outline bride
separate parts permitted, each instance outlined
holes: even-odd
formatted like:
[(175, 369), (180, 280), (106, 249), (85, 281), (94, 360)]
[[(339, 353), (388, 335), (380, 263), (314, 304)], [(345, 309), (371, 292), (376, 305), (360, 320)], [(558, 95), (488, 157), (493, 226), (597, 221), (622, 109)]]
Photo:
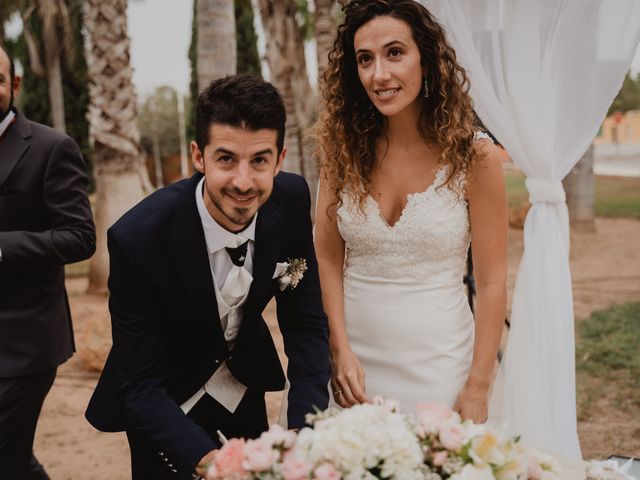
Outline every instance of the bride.
[[(442, 28), (424, 7), (412, 0), (352, 0), (345, 8), (345, 17), (332, 50), (323, 88), (324, 110), (316, 129), (321, 168), (321, 179), (316, 216), (315, 236), (324, 306), (329, 319), (332, 366), (331, 386), (336, 404), (347, 407), (379, 395), (398, 400), (404, 412), (413, 412), (418, 401), (443, 402), (475, 422), (486, 422), (488, 398), (505, 314), (507, 219), (505, 184), (497, 147), (474, 131), (474, 114), (465, 72), (459, 65)], [(477, 289), (475, 318), (470, 311), (462, 280), (470, 240), (473, 245), (473, 258)]]

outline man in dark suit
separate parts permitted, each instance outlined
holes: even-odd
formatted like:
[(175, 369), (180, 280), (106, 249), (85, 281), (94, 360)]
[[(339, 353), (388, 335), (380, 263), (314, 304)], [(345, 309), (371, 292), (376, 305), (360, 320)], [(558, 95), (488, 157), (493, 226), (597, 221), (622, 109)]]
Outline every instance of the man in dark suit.
[(0, 45), (0, 479), (48, 478), (31, 453), (36, 425), (43, 401), (55, 378), (56, 368), (73, 354), (74, 344), (70, 314), (64, 282), (64, 265), (88, 258), (95, 251), (95, 230), (86, 191), (87, 177), (84, 161), (75, 142), (68, 137), (46, 126), (31, 122), (13, 107), (13, 99), (18, 94), (20, 79), (15, 73), (13, 63), (5, 50)]
[(301, 176), (279, 172), (286, 152), (283, 147), (285, 115), (282, 99), (271, 84), (245, 75), (216, 80), (198, 96), (196, 139), (191, 145), (192, 159), (198, 174), (154, 193), (127, 213), (107, 232), (111, 267), (109, 282), (113, 346), (87, 411), (87, 419), (102, 431), (126, 431), (131, 449), (133, 479), (193, 478), (220, 445), (216, 430), (229, 437), (255, 437), (268, 428), (264, 392), (284, 389), (285, 379), (269, 330), (261, 314), (270, 299), (276, 297), (278, 319), (289, 361), (288, 427), (303, 427), (305, 414), (328, 404), (327, 382), (329, 378), (328, 327), (323, 310), (311, 229), (309, 189)]

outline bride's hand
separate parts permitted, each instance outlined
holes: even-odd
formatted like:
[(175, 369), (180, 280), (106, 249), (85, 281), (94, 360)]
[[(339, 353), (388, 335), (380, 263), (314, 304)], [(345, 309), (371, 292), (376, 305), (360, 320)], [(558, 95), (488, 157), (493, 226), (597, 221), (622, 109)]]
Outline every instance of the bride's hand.
[(463, 420), (471, 419), (475, 424), (486, 423), (488, 416), (488, 401), (489, 389), (482, 386), (471, 385), (466, 384), (460, 392), (452, 409), (459, 413)]
[(364, 371), (357, 357), (350, 349), (346, 348), (332, 353), (331, 359), (332, 373), (331, 384), (332, 390), (336, 403), (342, 407), (349, 407), (356, 404), (369, 402), (365, 392), (365, 376)]

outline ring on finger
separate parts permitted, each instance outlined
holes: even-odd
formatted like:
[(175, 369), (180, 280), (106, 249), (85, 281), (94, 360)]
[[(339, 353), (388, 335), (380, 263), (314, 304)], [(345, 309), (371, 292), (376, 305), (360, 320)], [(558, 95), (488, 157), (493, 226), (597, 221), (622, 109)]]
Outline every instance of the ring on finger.
[(343, 395), (343, 394), (342, 390), (336, 390), (334, 393), (335, 398), (336, 397), (339, 397)]

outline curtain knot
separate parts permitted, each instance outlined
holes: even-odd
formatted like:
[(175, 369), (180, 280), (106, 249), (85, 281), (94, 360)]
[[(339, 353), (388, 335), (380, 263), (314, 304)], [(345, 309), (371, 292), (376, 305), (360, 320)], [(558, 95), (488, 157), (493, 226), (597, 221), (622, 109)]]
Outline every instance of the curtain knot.
[(554, 204), (563, 203), (566, 201), (565, 193), (561, 181), (545, 179), (543, 178), (527, 178), (525, 184), (529, 194), (529, 200), (532, 204), (545, 202)]

